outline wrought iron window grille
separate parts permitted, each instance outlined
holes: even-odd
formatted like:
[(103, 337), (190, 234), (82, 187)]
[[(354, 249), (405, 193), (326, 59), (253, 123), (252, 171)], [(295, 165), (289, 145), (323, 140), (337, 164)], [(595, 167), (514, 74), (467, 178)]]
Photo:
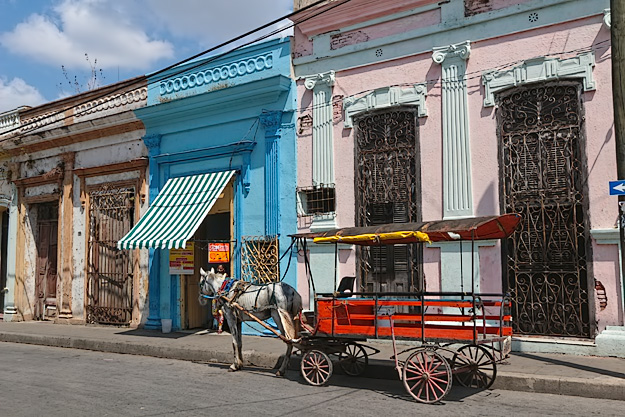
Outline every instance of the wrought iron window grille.
[(280, 280), (279, 261), (279, 242), (277, 234), (272, 236), (241, 236), (242, 258), (242, 279), (249, 282), (262, 283), (278, 282)]
[(335, 184), (321, 184), (313, 186), (297, 188), (297, 213), (298, 217), (306, 217), (311, 216), (315, 218), (335, 218), (336, 204)]

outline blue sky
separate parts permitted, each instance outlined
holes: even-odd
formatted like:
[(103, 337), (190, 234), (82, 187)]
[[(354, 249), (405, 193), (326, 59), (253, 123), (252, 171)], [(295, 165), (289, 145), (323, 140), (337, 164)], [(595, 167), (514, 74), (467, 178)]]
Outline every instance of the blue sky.
[[(76, 88), (68, 82), (77, 79), (80, 92), (89, 89), (92, 68), (96, 68), (98, 84), (105, 85), (160, 69), (289, 13), (292, 9), (293, 0), (24, 0), (0, 0), (0, 113), (25, 105), (33, 106), (77, 93)], [(287, 26), (287, 20), (275, 27)], [(68, 74), (65, 78), (62, 65)]]

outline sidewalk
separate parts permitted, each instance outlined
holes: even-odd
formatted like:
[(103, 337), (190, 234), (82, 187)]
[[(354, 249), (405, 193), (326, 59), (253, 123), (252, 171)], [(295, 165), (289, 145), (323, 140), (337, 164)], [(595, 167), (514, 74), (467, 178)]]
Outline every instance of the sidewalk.
[[(164, 334), (159, 331), (113, 327), (55, 324), (47, 322), (0, 322), (0, 342), (23, 343), (118, 353), (160, 357), (174, 359), (228, 364), (232, 362), (232, 340), (229, 334), (217, 334), (206, 331), (192, 332), (179, 332)], [(578, 396), (605, 399), (625, 400), (625, 359), (554, 354), (513, 353), (508, 360), (498, 366), (496, 379), (492, 388), (497, 389)], [(285, 351), (284, 343), (273, 337), (243, 336), (243, 353), (247, 364), (267, 368), (274, 368)], [(370, 359), (365, 377), (399, 380), (393, 361), (389, 359), (392, 354), (392, 344), (388, 341), (373, 341), (367, 344), (381, 351)], [(402, 350), (412, 345), (400, 344), (397, 350)], [(289, 372), (299, 372), (292, 362)], [(0, 343), (0, 350), (9, 345)]]

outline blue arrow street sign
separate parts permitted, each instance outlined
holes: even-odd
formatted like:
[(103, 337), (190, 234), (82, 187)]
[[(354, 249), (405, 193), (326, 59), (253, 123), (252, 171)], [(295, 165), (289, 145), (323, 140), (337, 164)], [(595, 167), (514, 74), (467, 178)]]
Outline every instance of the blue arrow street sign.
[(610, 191), (610, 195), (625, 195), (625, 180), (620, 180), (618, 181), (610, 181), (609, 183)]

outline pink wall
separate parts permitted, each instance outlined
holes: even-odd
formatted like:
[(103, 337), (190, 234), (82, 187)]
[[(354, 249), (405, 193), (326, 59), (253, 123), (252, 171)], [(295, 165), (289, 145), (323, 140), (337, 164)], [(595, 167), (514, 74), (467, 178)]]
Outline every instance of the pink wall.
[[(616, 178), (611, 87), (611, 71), (609, 41), (609, 29), (602, 24), (602, 15), (566, 23), (471, 43), (472, 52), (467, 62), (469, 119), (471, 146), (474, 215), (499, 214), (499, 182), (498, 143), (494, 107), (483, 108), (484, 92), (481, 75), (483, 71), (495, 68), (509, 68), (515, 63), (541, 56), (564, 58), (575, 56), (579, 49), (598, 44), (595, 51), (596, 65), (593, 72), (597, 90), (583, 93), (585, 120), (585, 148), (588, 170), (589, 221), (592, 229), (614, 228), (617, 211), (616, 200), (608, 194), (608, 181)], [(440, 81), (442, 66), (433, 62), (429, 53), (337, 72), (333, 95), (342, 96), (362, 95), (380, 87), (436, 80)], [(428, 85), (426, 104), (428, 116), (419, 119), (419, 138), (421, 150), (422, 212), (424, 220), (442, 219), (442, 119), (440, 82)], [(335, 175), (337, 187), (338, 227), (354, 225), (354, 145), (352, 129), (345, 129), (342, 120), (334, 120)], [(596, 316), (601, 330), (607, 324), (620, 324), (618, 253), (615, 245), (593, 245), (593, 261), (590, 271), (605, 286), (608, 297), (608, 306), (602, 310), (597, 303)], [(484, 290), (496, 290), (501, 284), (500, 249), (499, 245), (480, 249), (482, 284)], [(310, 128), (298, 140), (298, 181), (301, 186), (311, 184), (311, 146)], [(440, 272), (438, 251), (426, 250), (425, 269), (429, 289), (437, 289)], [(309, 114), (312, 95), (299, 81), (298, 94), (302, 114)], [(595, 291), (591, 288), (590, 295), (594, 297)]]

